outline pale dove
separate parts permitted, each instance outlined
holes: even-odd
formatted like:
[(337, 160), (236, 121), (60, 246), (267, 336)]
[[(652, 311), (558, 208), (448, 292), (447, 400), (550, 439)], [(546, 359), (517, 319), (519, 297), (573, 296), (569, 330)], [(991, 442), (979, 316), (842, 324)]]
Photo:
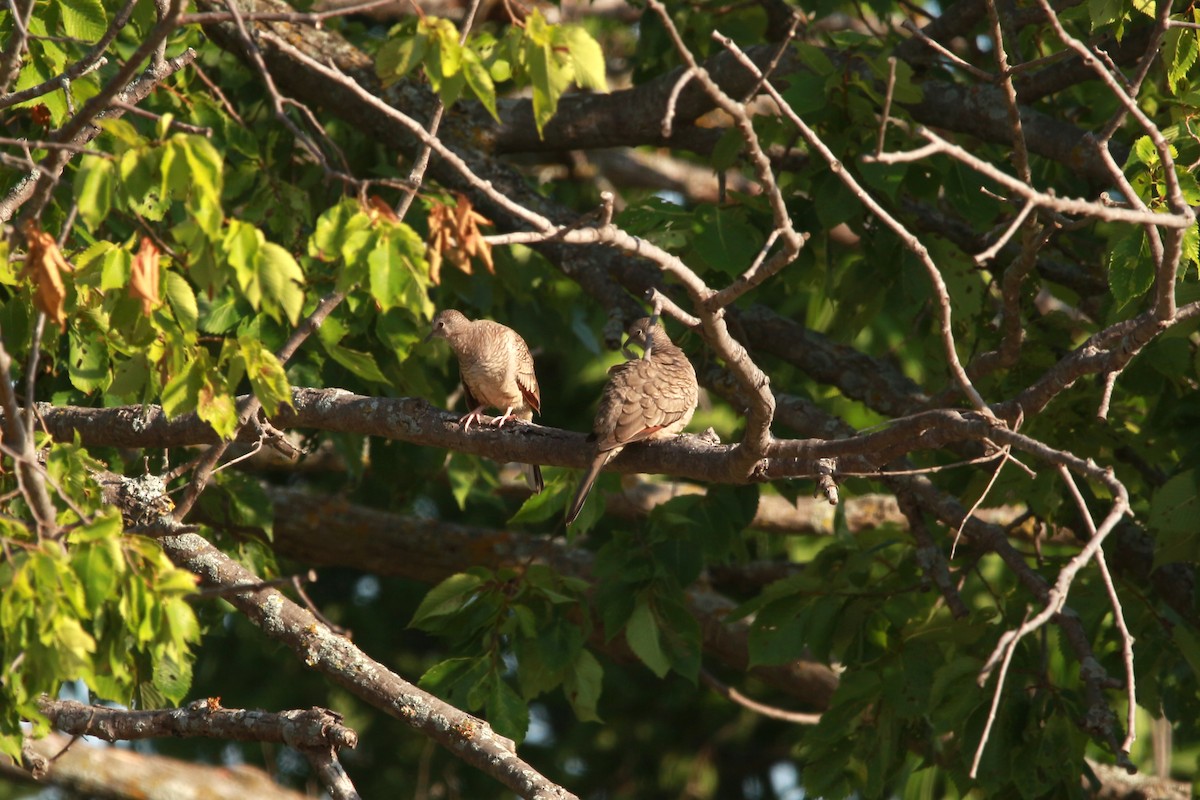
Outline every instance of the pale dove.
[[(540, 393), (529, 348), (521, 336), (505, 325), (489, 320), (470, 320), (457, 310), (446, 309), (436, 315), (426, 341), (434, 337), (446, 339), (457, 357), (469, 412), (459, 420), (468, 431), (472, 422), (479, 423), (481, 412), (488, 407), (504, 411), (494, 422), (499, 427), (512, 418), (529, 422), (535, 412), (540, 413)], [(521, 466), (527, 482), (534, 492), (540, 492), (544, 486), (539, 466), (527, 464)]]

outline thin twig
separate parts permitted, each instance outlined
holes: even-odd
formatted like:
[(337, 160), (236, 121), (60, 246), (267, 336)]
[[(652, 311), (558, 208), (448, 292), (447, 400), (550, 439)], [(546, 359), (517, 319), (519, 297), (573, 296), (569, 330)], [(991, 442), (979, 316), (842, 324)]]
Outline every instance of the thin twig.
[(665, 105), (661, 129), (663, 138), (667, 140), (671, 137), (678, 99), (684, 88), (695, 76), (695, 72), (689, 68), (683, 72), (673, 85)]
[(993, 75), (969, 63), (926, 34), (910, 20), (906, 19), (902, 25), (903, 28), (911, 32), (924, 44), (950, 61), (955, 65), (977, 78), (990, 83), (995, 79)]
[[(1120, 638), (1126, 677), (1125, 685), (1127, 696), (1127, 732), (1122, 748), (1123, 753), (1128, 754), (1136, 737), (1136, 718), (1137, 706), (1133, 647), (1134, 639), (1127, 626), (1123, 613), (1123, 608), (1115, 588), (1102, 548), (1097, 548), (1095, 557), (1099, 572), (1113, 609), (1114, 623)], [(1065, 466), (1059, 464), (1058, 469), (1060, 475), (1075, 501), (1084, 524), (1090, 536), (1096, 536), (1096, 528), (1090, 512), (1073, 476)]]
[(1023, 224), (1035, 207), (1033, 203), (1027, 200), (1017, 215), (1007, 227), (1000, 237), (989, 247), (975, 256), (974, 259), (977, 264), (983, 265), (992, 260), (1000, 251)]
[(796, 724), (807, 725), (814, 725), (820, 722), (821, 713), (794, 712), (761, 703), (745, 696), (735, 688), (720, 681), (707, 668), (701, 668), (700, 673), (701, 680), (707, 685), (721, 695), (735, 703), (763, 716)]
[(1117, 369), (1113, 369), (1105, 373), (1103, 377), (1103, 386), (1101, 398), (1096, 415), (1097, 420), (1102, 421), (1107, 420), (1111, 402), (1112, 396), (1117, 378), (1121, 371)]
[(962, 147), (952, 144), (933, 131), (923, 126), (917, 126), (913, 132), (930, 143), (910, 151), (886, 153), (879, 156), (863, 155), (863, 161), (887, 164), (909, 163), (924, 160), (936, 154), (948, 155), (999, 184), (1011, 193), (1032, 201), (1039, 207), (1065, 214), (1083, 215), (1106, 221), (1156, 225), (1165, 228), (1186, 229), (1194, 223), (1194, 216), (1184, 212), (1174, 213), (1142, 212), (1108, 206), (1102, 203), (1067, 197), (1060, 197), (1042, 192), (1008, 174)]
[(888, 58), (889, 71), (884, 104), (881, 114), (879, 130), (877, 140), (876, 155), (882, 154), (893, 100), (896, 77), (897, 59), (894, 55)]
[[(999, 671), (996, 684), (988, 714), (980, 740), (975, 751), (969, 775), (972, 779), (976, 778), (980, 761), (994, 724), (1008, 669), (1015, 651), (1017, 637), (1013, 636), (1010, 640), (1012, 646), (1006, 646), (1003, 650), (1003, 658)], [(1028, 622), (1030, 611), (1027, 610), (1021, 626), (1018, 630), (1023, 629)], [(1001, 642), (1005, 642), (1005, 638), (1010, 636), (1011, 631), (1001, 637)]]
[(1026, 141), (1016, 92), (1012, 77), (1008, 70), (1008, 59), (1003, 28), (996, 5), (996, 0), (987, 0), (987, 7), (1001, 87), (1008, 115), (1013, 147), (1013, 163), (1019, 178), (1027, 184), (1033, 184)]
[(955, 556), (957, 545), (967, 522), (984, 501), (994, 485), (1007, 461), (1010, 448), (1005, 447), (1000, 452), (1000, 462), (993, 471), (991, 478), (978, 498), (964, 516), (956, 531), (952, 544), (950, 554), (952, 560)]

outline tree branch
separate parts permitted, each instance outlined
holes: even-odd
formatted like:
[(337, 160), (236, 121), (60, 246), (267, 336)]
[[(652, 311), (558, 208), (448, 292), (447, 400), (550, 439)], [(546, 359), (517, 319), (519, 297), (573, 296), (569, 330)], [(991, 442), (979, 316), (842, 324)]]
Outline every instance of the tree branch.
[[(345, 637), (334, 634), (310, 612), (295, 603), (272, 587), (223, 592), (222, 596), (268, 636), (288, 647), (303, 663), (364, 700), (421, 732), (475, 767), (529, 800), (568, 800), (576, 796), (549, 781), (517, 756), (511, 742), (495, 734), (486, 722), (457, 709), (412, 684), (362, 652)], [(224, 589), (240, 585), (257, 585), (260, 579), (198, 535), (169, 533), (180, 526), (171, 517), (160, 516), (157, 523), (165, 533), (158, 540), (173, 563), (198, 575), (202, 587)], [(156, 515), (155, 507), (135, 504), (134, 493), (120, 491), (127, 479), (112, 475), (103, 482), (108, 501), (121, 506), (123, 512), (136, 518)]]
[(222, 708), (216, 699), (198, 700), (184, 707), (171, 709), (132, 710), (89, 705), (69, 700), (51, 700), (44, 697), (38, 704), (39, 711), (60, 731), (77, 736), (93, 736), (109, 741), (170, 737), (201, 737), (240, 741), (273, 742), (300, 749), (321, 747), (356, 748), (358, 739), (356, 732), (343, 725), (341, 716), (327, 709), (317, 708), (276, 712)]

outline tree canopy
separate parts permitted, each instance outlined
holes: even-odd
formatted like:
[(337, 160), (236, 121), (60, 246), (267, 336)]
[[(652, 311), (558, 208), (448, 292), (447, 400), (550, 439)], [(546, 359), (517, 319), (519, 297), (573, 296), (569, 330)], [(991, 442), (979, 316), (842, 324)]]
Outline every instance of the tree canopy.
[[(1200, 548), (1200, 183), (1200, 9), (1194, 2), (1103, 0), (879, 0), (532, 3), (431, 0), (308, 3), (262, 0), (11, 0), (0, 12), (0, 756), (0, 797), (42, 780), (88, 796), (226, 796), (651, 798), (1188, 796), (1200, 740), (1200, 631), (1195, 570)], [(701, 403), (686, 434), (628, 446), (606, 467), (575, 525), (562, 514), (593, 451), (587, 437), (609, 367), (646, 354), (623, 344), (627, 324), (653, 313), (696, 367)], [(536, 422), (465, 427), (457, 363), (444, 342), (425, 339), (436, 311), (450, 308), (511, 326), (530, 346), (542, 390)], [(153, 742), (130, 749), (72, 744), (81, 736)], [(546, 488), (531, 495), (517, 464), (541, 464)]]

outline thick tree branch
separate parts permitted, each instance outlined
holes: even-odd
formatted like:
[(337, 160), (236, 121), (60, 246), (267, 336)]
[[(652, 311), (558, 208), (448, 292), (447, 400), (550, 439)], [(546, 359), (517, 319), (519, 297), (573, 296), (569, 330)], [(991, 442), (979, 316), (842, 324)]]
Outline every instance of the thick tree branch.
[[(885, 476), (884, 466), (907, 453), (923, 449), (938, 449), (955, 442), (981, 441), (990, 435), (991, 426), (968, 413), (943, 408), (898, 420), (881, 430), (842, 439), (772, 440), (764, 467), (751, 478), (728, 468), (736, 447), (712, 443), (707, 437), (688, 435), (628, 447), (605, 468), (616, 472), (665, 474), (718, 484), (815, 476), (817, 459), (838, 458), (841, 472)], [(489, 457), (494, 460), (582, 468), (590, 462), (586, 435), (529, 423), (501, 429), (486, 427), (464, 431), (456, 414), (438, 409), (419, 398), (378, 398), (355, 395), (340, 389), (294, 389), (292, 407), (281, 409), (271, 423), (282, 428), (315, 428), (327, 431), (368, 435)], [(169, 421), (157, 406), (92, 409), (38, 405), (49, 434), (67, 442), (77, 433), (85, 445), (172, 447), (211, 442), (216, 438), (210, 427), (192, 413)]]
[(76, 736), (93, 736), (109, 741), (170, 737), (201, 737), (240, 741), (274, 742), (300, 749), (320, 747), (353, 748), (357, 746), (357, 733), (343, 724), (341, 716), (327, 709), (317, 708), (276, 712), (222, 708), (216, 699), (198, 700), (184, 707), (173, 709), (131, 710), (90, 705), (68, 700), (52, 700), (43, 698), (38, 705), (39, 710), (59, 731)]
[[(176, 800), (306, 800), (308, 795), (279, 786), (264, 770), (246, 765), (235, 767), (200, 765), (164, 756), (143, 754), (129, 749), (94, 745), (59, 734), (53, 734), (31, 743), (31, 751), (48, 764), (46, 775), (37, 781), (37, 785), (57, 787), (73, 796), (104, 798), (112, 800), (146, 800), (150, 798), (168, 798)], [(5, 759), (0, 758), (0, 776), (20, 780), (29, 778), (29, 774), (18, 768), (4, 764)]]

